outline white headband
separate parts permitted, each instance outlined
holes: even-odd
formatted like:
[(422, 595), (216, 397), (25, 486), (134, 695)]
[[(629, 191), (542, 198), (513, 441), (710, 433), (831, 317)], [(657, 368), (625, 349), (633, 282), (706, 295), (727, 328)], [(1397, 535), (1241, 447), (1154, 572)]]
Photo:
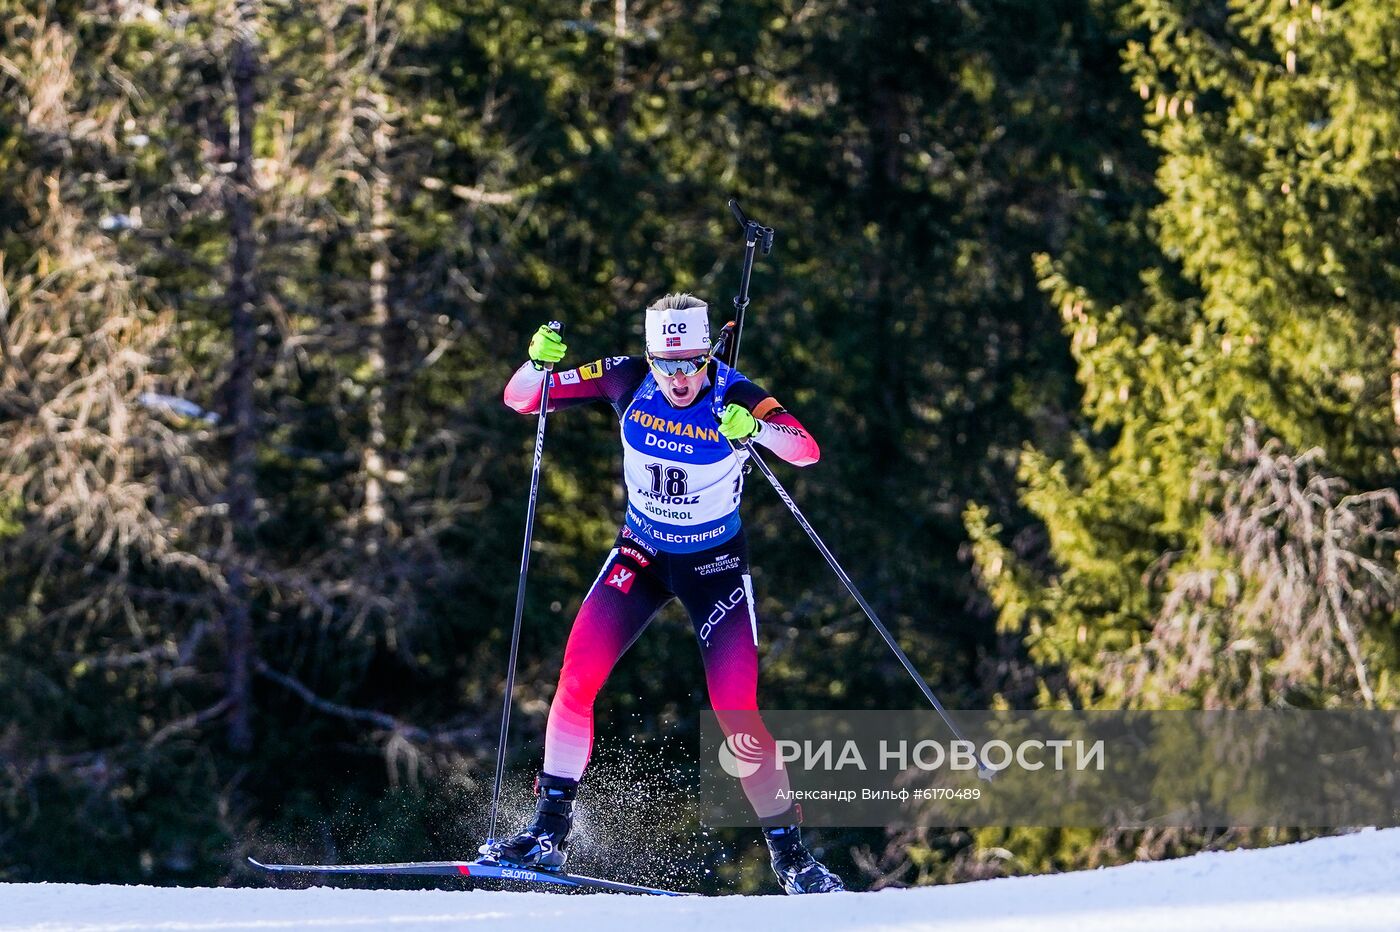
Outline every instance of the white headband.
[(666, 352), (685, 351), (697, 354), (708, 352), (711, 346), (707, 304), (693, 307), (681, 308), (648, 308), (646, 314), (646, 349), (653, 354)]

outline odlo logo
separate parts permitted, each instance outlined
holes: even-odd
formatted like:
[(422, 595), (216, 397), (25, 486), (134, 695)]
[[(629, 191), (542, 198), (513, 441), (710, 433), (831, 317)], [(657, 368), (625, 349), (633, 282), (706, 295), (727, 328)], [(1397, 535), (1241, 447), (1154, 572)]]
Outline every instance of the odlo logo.
[(762, 747), (760, 741), (752, 735), (742, 732), (735, 732), (727, 737), (719, 749), (718, 756), (722, 769), (733, 778), (744, 779), (759, 771), (762, 760)]
[(700, 640), (707, 646), (714, 629), (726, 616), (729, 611), (742, 603), (744, 599), (744, 587), (738, 587), (726, 597), (715, 602), (712, 610), (705, 623), (700, 627), (699, 634)]

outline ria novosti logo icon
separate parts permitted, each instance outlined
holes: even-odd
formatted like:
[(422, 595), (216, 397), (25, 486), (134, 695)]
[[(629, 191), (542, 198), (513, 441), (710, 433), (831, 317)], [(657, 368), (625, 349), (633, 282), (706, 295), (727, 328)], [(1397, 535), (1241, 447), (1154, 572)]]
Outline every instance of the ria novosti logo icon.
[(760, 768), (763, 756), (761, 742), (753, 735), (743, 732), (735, 732), (727, 737), (718, 750), (719, 761), (723, 770), (732, 777), (743, 779), (753, 775)]

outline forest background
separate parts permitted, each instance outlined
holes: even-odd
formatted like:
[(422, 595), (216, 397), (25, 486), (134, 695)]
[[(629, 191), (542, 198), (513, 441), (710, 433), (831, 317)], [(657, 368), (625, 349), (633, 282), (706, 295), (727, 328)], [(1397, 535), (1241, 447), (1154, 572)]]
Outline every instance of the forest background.
[[(1400, 3), (1288, 0), (1156, 0), (383, 2), (0, 2), (0, 880), (250, 883), (245, 854), (383, 860), (470, 856), (484, 829), (534, 427), (501, 405), (500, 391), (539, 322), (565, 321), (572, 362), (640, 350), (644, 304), (673, 289), (702, 294), (721, 315), (737, 287), (742, 246), (724, 200), (734, 194), (779, 237), (755, 273), (741, 366), (796, 413), (823, 444), (820, 464), (780, 475), (950, 708), (1386, 707), (1397, 701), (1397, 476), (1400, 472), (1400, 165)], [(696, 890), (758, 890), (769, 883), (755, 832), (701, 830), (668, 776), (692, 768), (703, 681), (689, 625), (669, 609), (621, 663), (600, 704), (593, 863), (635, 877), (677, 876), (628, 856), (654, 849)], [(922, 700), (777, 499), (756, 482), (745, 502), (759, 599), (767, 708), (917, 708)], [(512, 816), (522, 810), (568, 625), (615, 532), (621, 509), (615, 424), (603, 408), (551, 420), (514, 718)], [(1289, 832), (891, 829), (813, 832), (826, 859), (860, 888), (1044, 871), (1288, 837)]]

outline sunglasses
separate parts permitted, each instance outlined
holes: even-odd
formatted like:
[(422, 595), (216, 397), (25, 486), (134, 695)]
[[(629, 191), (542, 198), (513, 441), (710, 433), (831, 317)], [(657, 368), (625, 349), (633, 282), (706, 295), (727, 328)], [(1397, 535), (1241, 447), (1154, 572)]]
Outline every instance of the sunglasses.
[(709, 353), (695, 357), (678, 359), (659, 358), (648, 355), (649, 364), (660, 373), (669, 377), (681, 376), (692, 376), (704, 369), (710, 358)]

